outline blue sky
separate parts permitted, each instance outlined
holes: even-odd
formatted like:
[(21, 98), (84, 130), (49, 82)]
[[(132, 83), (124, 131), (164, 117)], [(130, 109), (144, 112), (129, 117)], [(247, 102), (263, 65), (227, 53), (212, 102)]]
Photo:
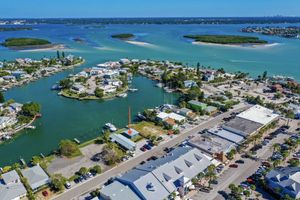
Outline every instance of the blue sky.
[(276, 15), (293, 16), (300, 16), (300, 0), (1, 0), (1, 6), (0, 18), (34, 18), (77, 17), (210, 17), (215, 16), (219, 17), (230, 16), (272, 16)]

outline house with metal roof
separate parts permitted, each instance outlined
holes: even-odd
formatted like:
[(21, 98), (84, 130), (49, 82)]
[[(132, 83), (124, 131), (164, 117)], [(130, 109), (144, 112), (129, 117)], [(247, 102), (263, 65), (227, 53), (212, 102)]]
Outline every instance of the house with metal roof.
[(22, 170), (21, 172), (23, 176), (27, 179), (28, 183), (32, 189), (34, 191), (35, 191), (41, 187), (49, 183), (50, 182), (50, 178), (49, 177), (43, 169), (38, 165), (36, 165), (36, 166)]
[(112, 183), (102, 188), (100, 193), (100, 197), (105, 200), (124, 200), (128, 199), (133, 200), (140, 200), (136, 193), (135, 193), (126, 185), (116, 180)]
[(9, 172), (8, 172), (1, 175), (2, 176), (2, 180), (0, 182), (0, 199), (7, 200), (18, 200), (26, 196), (27, 192), (24, 186), (20, 180), (20, 178), (16, 171), (14, 170)]
[[(210, 164), (211, 166), (211, 161), (208, 156), (203, 155), (199, 149), (194, 148), (187, 146), (189, 147), (179, 147), (172, 151), (168, 154), (156, 160), (149, 161), (144, 164), (140, 165), (129, 171), (120, 177), (117, 178), (118, 181), (124, 184), (129, 186), (141, 199), (146, 200), (158, 200), (167, 198), (170, 194), (176, 191), (185, 191), (184, 189), (188, 187), (192, 184), (191, 179), (196, 176), (201, 172), (203, 172)], [(185, 194), (181, 194), (182, 196)]]
[(280, 168), (274, 169), (267, 174), (265, 178), (268, 188), (272, 190), (274, 193), (278, 193), (278, 190), (280, 190), (280, 194), (279, 195), (283, 196), (288, 195), (292, 198), (299, 199), (300, 197), (300, 167), (283, 167), (285, 168)]
[(110, 139), (112, 143), (113, 142), (119, 145), (126, 150), (135, 150), (136, 146), (136, 143), (126, 137), (121, 134), (116, 134), (114, 133), (110, 135)]
[(127, 129), (121, 133), (124, 135), (124, 136), (130, 139), (132, 139), (138, 136), (139, 134), (140, 133), (136, 130), (132, 128), (128, 128), (130, 129)]

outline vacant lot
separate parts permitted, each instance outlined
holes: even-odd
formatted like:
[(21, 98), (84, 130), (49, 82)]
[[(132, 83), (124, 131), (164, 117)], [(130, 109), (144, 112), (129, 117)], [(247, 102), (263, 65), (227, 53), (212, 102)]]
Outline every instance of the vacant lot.
[(147, 122), (143, 121), (144, 122), (139, 122), (141, 123), (131, 125), (131, 127), (139, 132), (143, 137), (147, 137), (151, 135), (154, 135), (158, 136), (166, 133), (166, 132), (162, 127), (158, 126), (151, 122)]
[(82, 156), (71, 158), (58, 157), (53, 160), (49, 165), (48, 168), (48, 172), (51, 174), (61, 174), (65, 177), (68, 178), (72, 176), (82, 167), (90, 168), (96, 165), (100, 165), (102, 169), (102, 171), (104, 171), (109, 168), (102, 161), (96, 162), (92, 161), (91, 158), (96, 154), (101, 152), (104, 145), (92, 144), (89, 145), (84, 147), (80, 149), (82, 153)]

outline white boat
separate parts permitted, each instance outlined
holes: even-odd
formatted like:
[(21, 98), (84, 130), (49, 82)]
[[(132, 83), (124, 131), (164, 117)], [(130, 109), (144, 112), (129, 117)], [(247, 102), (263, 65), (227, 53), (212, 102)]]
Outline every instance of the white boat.
[(131, 92), (135, 92), (139, 90), (135, 88), (129, 88), (128, 90)]
[(37, 127), (30, 125), (25, 128), (29, 129), (35, 129)]
[(111, 123), (106, 123), (104, 127), (104, 128), (108, 129), (112, 132), (118, 131), (117, 130), (117, 128), (115, 127), (116, 126)]
[(162, 88), (163, 86), (163, 84), (162, 83), (158, 83), (157, 82), (156, 87)]
[(127, 97), (127, 93), (122, 93), (116, 96), (120, 97), (125, 98)]

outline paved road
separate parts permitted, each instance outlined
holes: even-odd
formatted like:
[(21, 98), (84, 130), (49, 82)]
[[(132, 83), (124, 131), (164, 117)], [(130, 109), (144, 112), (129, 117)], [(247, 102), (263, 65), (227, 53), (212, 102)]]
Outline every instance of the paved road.
[(76, 185), (70, 189), (59, 195), (54, 198), (56, 200), (73, 200), (78, 199), (79, 196), (88, 192), (104, 184), (109, 178), (114, 177), (127, 171), (133, 168), (143, 161), (155, 154), (161, 152), (164, 148), (169, 147), (175, 146), (175, 145), (180, 143), (185, 140), (188, 136), (207, 128), (214, 126), (220, 123), (224, 117), (228, 117), (232, 112), (237, 112), (242, 111), (251, 106), (242, 104), (237, 108), (231, 111), (222, 114), (216, 117), (204, 122), (193, 128), (185, 131), (180, 134), (172, 139), (156, 147), (149, 151), (144, 152), (143, 154), (135, 157), (127, 161), (122, 163), (115, 167), (93, 178), (92, 178), (81, 184)]
[[(222, 191), (227, 193), (231, 191), (228, 188), (229, 184), (233, 183), (235, 184), (239, 184), (244, 181), (246, 180), (246, 178), (253, 174), (258, 168), (261, 164), (261, 161), (255, 161), (248, 159), (244, 159), (245, 163), (241, 165), (239, 165), (238, 169), (234, 169), (230, 168), (223, 173), (218, 179), (219, 184), (212, 187), (214, 188), (212, 192), (208, 193), (199, 192), (194, 197), (193, 195), (192, 199), (215, 200), (222, 200), (226, 199), (221, 195)], [(269, 144), (265, 146), (257, 152), (257, 157), (261, 160), (265, 160), (271, 156), (273, 152), (271, 151), (272, 144), (277, 143), (281, 143), (285, 140), (284, 139), (289, 137), (290, 136), (284, 134), (280, 134), (275, 139), (271, 140)], [(262, 199), (271, 199), (273, 198), (263, 196)], [(268, 194), (263, 194), (266, 195)]]

